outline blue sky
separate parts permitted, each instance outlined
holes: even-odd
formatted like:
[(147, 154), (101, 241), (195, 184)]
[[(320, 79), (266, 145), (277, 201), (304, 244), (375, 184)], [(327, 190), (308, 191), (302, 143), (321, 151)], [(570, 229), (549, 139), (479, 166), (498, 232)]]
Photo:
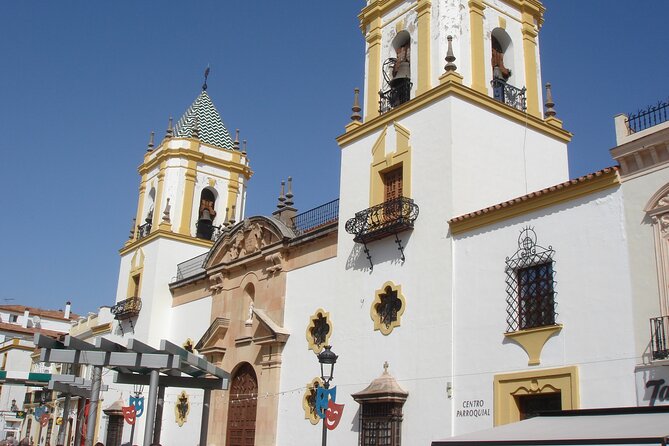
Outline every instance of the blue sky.
[[(178, 118), (199, 93), (204, 67), (211, 65), (208, 91), (231, 132), (240, 127), (255, 174), (249, 185), (247, 215), (269, 214), (275, 207), (281, 179), (293, 175), (296, 206), (303, 211), (339, 196), (339, 150), (334, 139), (349, 120), (353, 88), (362, 87), (364, 46), (356, 17), (364, 2), (358, 0), (314, 1), (141, 1), (94, 2), (70, 0), (59, 2), (12, 1), (4, 3), (0, 23), (0, 126), (3, 130), (0, 205), (0, 302), (57, 308), (72, 299), (75, 312), (83, 313), (113, 303), (119, 264), (118, 250), (127, 238), (137, 202), (139, 179), (137, 172), (151, 131), (163, 137), (169, 115)], [(666, 81), (668, 69), (666, 26), (669, 2), (644, 0), (546, 0), (546, 22), (540, 33), (543, 79), (552, 83), (558, 116), (575, 136), (569, 147), (571, 177), (577, 176), (612, 165), (608, 150), (615, 145), (613, 115), (633, 111), (669, 97)]]

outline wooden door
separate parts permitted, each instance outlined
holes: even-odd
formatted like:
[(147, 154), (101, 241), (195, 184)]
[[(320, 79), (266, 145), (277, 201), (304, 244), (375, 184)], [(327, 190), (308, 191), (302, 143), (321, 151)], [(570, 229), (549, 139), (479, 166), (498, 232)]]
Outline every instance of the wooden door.
[(254, 446), (258, 387), (256, 375), (251, 365), (245, 362), (237, 371), (233, 377), (229, 393), (230, 394), (229, 401), (226, 446)]

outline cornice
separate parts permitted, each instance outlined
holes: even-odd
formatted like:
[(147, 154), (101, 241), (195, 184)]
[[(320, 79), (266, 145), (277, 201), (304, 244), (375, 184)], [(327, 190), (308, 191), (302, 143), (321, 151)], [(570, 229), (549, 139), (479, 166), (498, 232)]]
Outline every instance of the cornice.
[(336, 139), (342, 149), (346, 146), (363, 137), (368, 135), (429, 105), (450, 95), (453, 95), (465, 100), (470, 101), (523, 125), (530, 127), (535, 130), (565, 143), (571, 141), (572, 134), (565, 130), (536, 117), (506, 105), (489, 96), (474, 90), (457, 82), (450, 80), (435, 87), (399, 106), (356, 127), (348, 127), (347, 132)]
[(129, 243), (124, 246), (119, 250), (119, 254), (122, 256), (159, 238), (165, 238), (171, 240), (188, 243), (193, 245), (211, 248), (215, 242), (185, 235), (162, 229), (158, 229), (153, 231), (147, 236)]
[(597, 172), (522, 196), (493, 206), (451, 219), (449, 223), (451, 234), (456, 235), (508, 219), (591, 194), (620, 185), (620, 180), (617, 168), (608, 168)]

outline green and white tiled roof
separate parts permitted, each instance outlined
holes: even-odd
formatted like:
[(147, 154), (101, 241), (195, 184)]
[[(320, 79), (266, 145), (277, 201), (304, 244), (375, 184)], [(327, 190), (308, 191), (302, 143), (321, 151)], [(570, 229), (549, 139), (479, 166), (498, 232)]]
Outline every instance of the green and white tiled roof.
[(179, 120), (174, 129), (174, 137), (191, 137), (193, 128), (195, 123), (195, 117), (197, 117), (197, 125), (199, 133), (199, 139), (205, 144), (227, 149), (233, 149), (233, 142), (227, 129), (222, 121), (221, 117), (207, 93), (203, 90)]

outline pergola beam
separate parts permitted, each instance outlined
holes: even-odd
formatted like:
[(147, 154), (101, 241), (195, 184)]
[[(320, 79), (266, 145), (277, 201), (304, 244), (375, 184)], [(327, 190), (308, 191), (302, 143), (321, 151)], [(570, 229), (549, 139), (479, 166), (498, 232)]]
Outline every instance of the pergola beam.
[[(185, 376), (170, 376), (160, 375), (158, 385), (162, 387), (169, 387), (190, 388), (216, 390), (225, 390), (228, 386), (228, 379), (214, 378), (200, 378)], [(150, 376), (144, 375), (118, 372), (114, 382), (121, 384), (146, 385), (150, 385)]]

